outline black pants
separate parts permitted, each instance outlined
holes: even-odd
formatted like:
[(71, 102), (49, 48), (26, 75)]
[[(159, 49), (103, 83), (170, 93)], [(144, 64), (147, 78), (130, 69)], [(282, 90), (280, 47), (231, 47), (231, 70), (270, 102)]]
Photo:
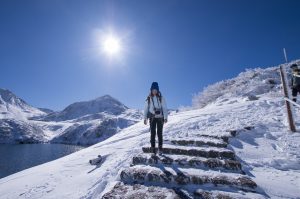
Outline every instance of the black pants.
[(163, 135), (162, 137), (163, 129), (163, 118), (151, 118), (150, 121), (151, 134), (151, 138), (150, 143), (151, 141), (151, 147), (154, 148), (155, 148), (155, 140), (156, 134), (157, 132), (158, 140), (158, 148), (162, 149), (163, 141)]
[(296, 102), (297, 98), (297, 94), (300, 93), (300, 86), (296, 86), (298, 87), (293, 87), (292, 90), (293, 101)]

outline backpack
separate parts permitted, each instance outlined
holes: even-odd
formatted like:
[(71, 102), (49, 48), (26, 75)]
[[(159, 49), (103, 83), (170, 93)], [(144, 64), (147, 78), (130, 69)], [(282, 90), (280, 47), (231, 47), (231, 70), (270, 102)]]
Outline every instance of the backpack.
[[(150, 106), (150, 102), (151, 94), (147, 97), (146, 101), (148, 102), (148, 103), (147, 119), (150, 119), (154, 117), (155, 115), (150, 112), (149, 110)], [(161, 105), (162, 100), (162, 96), (160, 92), (158, 94), (158, 98), (160, 102)], [(152, 101), (154, 107), (154, 103), (152, 99)]]
[(292, 83), (294, 84), (291, 84), (295, 87), (300, 86), (300, 75), (297, 74), (293, 74), (293, 82)]

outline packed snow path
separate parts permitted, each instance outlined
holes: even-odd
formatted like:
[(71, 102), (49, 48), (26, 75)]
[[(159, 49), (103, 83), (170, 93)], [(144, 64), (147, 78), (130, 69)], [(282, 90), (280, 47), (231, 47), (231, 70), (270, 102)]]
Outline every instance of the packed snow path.
[[(123, 170), (120, 174), (121, 182), (117, 183), (112, 190), (107, 193), (102, 197), (103, 199), (116, 198), (197, 198), (249, 198), (255, 196), (255, 198), (264, 198), (263, 191), (258, 189), (256, 184), (249, 176), (245, 175), (240, 162), (236, 157), (234, 152), (228, 148), (229, 137), (236, 135), (237, 131), (229, 131), (227, 135), (219, 137), (198, 134), (196, 139), (189, 138), (173, 139), (166, 140), (163, 150), (163, 155), (152, 155), (150, 147), (142, 147), (143, 153), (133, 157), (131, 166)], [(249, 131), (253, 127), (244, 127)], [(226, 192), (226, 189), (230, 189), (230, 192)], [(248, 196), (250, 192), (251, 196)]]

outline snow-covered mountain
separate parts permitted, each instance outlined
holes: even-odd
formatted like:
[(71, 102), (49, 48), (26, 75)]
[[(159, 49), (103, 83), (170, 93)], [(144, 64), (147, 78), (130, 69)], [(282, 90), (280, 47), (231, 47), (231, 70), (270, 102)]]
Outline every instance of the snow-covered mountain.
[(39, 110), (48, 114), (51, 113), (55, 112), (54, 111), (50, 109), (46, 108), (38, 108)]
[(114, 98), (109, 95), (105, 95), (105, 96), (100, 97), (93, 100), (81, 102), (77, 102), (70, 105), (66, 107), (63, 111), (55, 112), (49, 114), (42, 118), (41, 120), (48, 121), (60, 121), (71, 120), (80, 118), (84, 116), (96, 114), (101, 113), (105, 113), (113, 115), (118, 115), (127, 110), (128, 108), (120, 102)]
[(36, 108), (29, 105), (23, 100), (8, 90), (0, 89), (0, 143), (26, 143), (47, 142), (71, 144), (90, 145), (106, 139), (118, 132), (122, 129), (139, 121), (142, 117), (141, 111), (130, 109), (114, 98), (108, 95), (103, 96), (89, 101), (73, 103), (61, 111), (55, 112), (51, 110), (43, 108)]
[(25, 101), (18, 97), (10, 91), (6, 89), (0, 89), (0, 143), (34, 143), (46, 141), (44, 133), (40, 127), (27, 121), (27, 118), (32, 117), (39, 117), (47, 114), (45, 112), (31, 106), (25, 102)]
[[(51, 142), (54, 143), (75, 144), (84, 145), (90, 145), (106, 139), (120, 131), (120, 130), (133, 124), (141, 120), (143, 115), (138, 110), (130, 109), (116, 99), (108, 95), (106, 95), (89, 101), (77, 102), (68, 106), (63, 110), (58, 112), (54, 112), (47, 115), (36, 118), (36, 120), (40, 120), (37, 123), (43, 124), (43, 129), (48, 132), (50, 132)], [(55, 134), (51, 133), (54, 129)]]
[(37, 108), (35, 108), (26, 103), (25, 101), (18, 97), (10, 91), (6, 89), (1, 89), (0, 87), (0, 119), (3, 118), (12, 118), (19, 119), (23, 120), (29, 118), (27, 117), (40, 116), (47, 114), (45, 112)]
[[(91, 114), (84, 115), (78, 118), (72, 120), (56, 122), (50, 121), (46, 121), (47, 125), (44, 126), (44, 129), (49, 130), (54, 126), (56, 128), (55, 131), (59, 133), (52, 138), (50, 142), (55, 143), (76, 144), (83, 145), (90, 145), (104, 140), (110, 137), (118, 132), (122, 129), (134, 124), (142, 119), (142, 115), (140, 111), (132, 109), (129, 109), (122, 104), (118, 102), (119, 106), (113, 107), (116, 109), (110, 107), (102, 112)], [(101, 100), (96, 99), (98, 103), (101, 103)], [(57, 124), (61, 124), (61, 127), (57, 126)], [(123, 111), (120, 110), (123, 109)]]
[[(200, 94), (200, 99), (207, 96), (208, 102), (203, 106), (202, 102), (186, 111), (181, 111), (172, 114), (164, 128), (164, 147), (169, 154), (157, 158), (152, 158), (141, 148), (149, 146), (149, 127), (140, 122), (122, 130), (115, 135), (101, 142), (77, 152), (54, 161), (11, 175), (0, 180), (0, 191), (3, 198), (103, 198), (190, 198), (299, 198), (300, 178), (300, 134), (289, 132), (286, 120), (285, 104), (279, 86), (277, 69), (275, 67), (264, 69), (256, 69), (242, 73), (236, 78), (229, 80), (230, 84), (218, 83), (212, 87), (223, 95), (215, 96), (206, 91), (206, 95)], [(90, 165), (88, 161), (102, 154), (104, 161), (98, 165)], [(296, 118), (299, 122), (300, 114), (299, 110), (295, 110)], [(296, 122), (297, 129), (300, 129), (300, 123)], [(226, 92), (221, 89), (216, 89), (221, 85)], [(216, 154), (224, 158), (217, 159)], [(257, 73), (254, 77), (248, 74)], [(237, 84), (243, 89), (236, 88)]]

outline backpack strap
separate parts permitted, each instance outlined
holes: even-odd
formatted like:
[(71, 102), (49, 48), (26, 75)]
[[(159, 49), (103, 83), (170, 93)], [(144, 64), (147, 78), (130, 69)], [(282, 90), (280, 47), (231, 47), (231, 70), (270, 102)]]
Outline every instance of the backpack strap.
[[(152, 97), (153, 96), (149, 95), (146, 100), (148, 103), (148, 108), (149, 110), (150, 100), (152, 100), (153, 107), (155, 108), (154, 102)], [(160, 105), (161, 110), (162, 108), (162, 96), (160, 92), (159, 92), (157, 96), (157, 98), (158, 98), (160, 103), (157, 104)]]
[(300, 78), (300, 75), (298, 74), (293, 74), (294, 77), (296, 77)]
[(162, 101), (162, 96), (160, 91), (158, 94), (158, 97), (161, 104)]
[[(163, 112), (162, 101), (162, 96), (160, 91), (158, 94), (159, 95), (157, 95), (160, 102), (160, 108), (163, 116)], [(158, 102), (158, 101), (157, 100), (157, 102)]]

